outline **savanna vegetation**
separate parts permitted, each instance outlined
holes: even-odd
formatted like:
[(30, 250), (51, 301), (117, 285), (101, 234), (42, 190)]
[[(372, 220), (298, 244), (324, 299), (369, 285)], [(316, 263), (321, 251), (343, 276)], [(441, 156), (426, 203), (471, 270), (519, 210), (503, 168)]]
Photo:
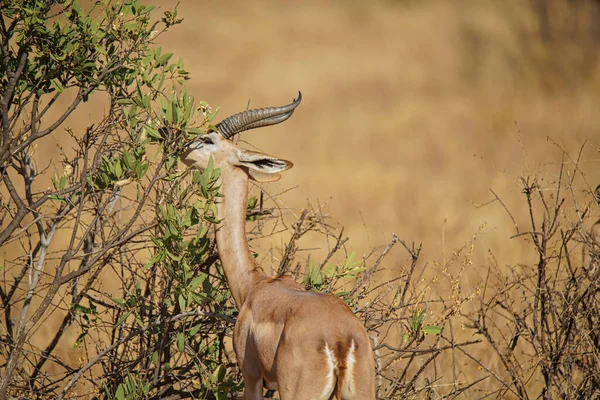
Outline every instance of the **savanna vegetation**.
[[(0, 398), (226, 399), (240, 392), (243, 384), (231, 349), (230, 338), (237, 311), (228, 292), (212, 236), (219, 193), (219, 169), (185, 170), (178, 161), (185, 144), (219, 120), (217, 109), (189, 94), (195, 78), (210, 80), (211, 66), (196, 75), (161, 39), (182, 28), (183, 7), (161, 10), (137, 1), (5, 1), (0, 22), (0, 302)], [(499, 208), (513, 242), (520, 242), (522, 259), (509, 262), (494, 245), (480, 257), (480, 242), (490, 235), (485, 222), (461, 237), (449, 256), (431, 254), (426, 238), (385, 233), (386, 241), (360, 255), (320, 201), (298, 209), (286, 206), (286, 191), (257, 187), (248, 203), (248, 227), (257, 258), (273, 273), (291, 274), (308, 289), (340, 295), (366, 325), (373, 340), (378, 372), (378, 396), (382, 399), (429, 398), (592, 398), (600, 392), (600, 341), (599, 268), (581, 263), (582, 248), (597, 258), (596, 239), (588, 234), (589, 216), (598, 214), (599, 200), (590, 195), (594, 186), (586, 169), (590, 159), (598, 159), (598, 142), (582, 140), (567, 146), (550, 137), (554, 151), (545, 152), (543, 173), (528, 168), (520, 172), (512, 192), (489, 191), (490, 205)], [(540, 75), (534, 67), (523, 74), (537, 80), (533, 85), (543, 94), (563, 93), (559, 77), (577, 73), (584, 82), (597, 82), (595, 4), (557, 7), (579, 17), (578, 24), (562, 26), (552, 2), (534, 1), (528, 7), (539, 31), (538, 41), (521, 40), (529, 59), (515, 59), (525, 67), (550, 63), (558, 67)], [(488, 62), (476, 18), (463, 26), (463, 38), (481, 63)], [(475, 65), (461, 73), (480, 80), (486, 73)], [(519, 36), (527, 39), (530, 26), (514, 24)], [(408, 191), (424, 182), (409, 179), (402, 186)], [(555, 50), (565, 52), (564, 60), (554, 63)], [(492, 125), (502, 125), (503, 117), (497, 110)], [(578, 57), (572, 49), (588, 49), (587, 57)], [(421, 224), (436, 224), (436, 219), (423, 216)], [(354, 167), (370, 179), (368, 167)], [(301, 124), (296, 115), (287, 124)], [(410, 9), (413, 2), (397, 2)], [(434, 151), (440, 144), (430, 137)], [(421, 213), (417, 206), (409, 214)]]

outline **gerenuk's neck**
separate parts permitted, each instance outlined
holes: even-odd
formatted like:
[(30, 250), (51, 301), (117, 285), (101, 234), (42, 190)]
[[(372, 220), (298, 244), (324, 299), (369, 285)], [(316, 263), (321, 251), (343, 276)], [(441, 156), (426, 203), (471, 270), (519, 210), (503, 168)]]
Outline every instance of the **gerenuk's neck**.
[(248, 175), (237, 167), (230, 170), (222, 171), (221, 178), (221, 191), (223, 195), (218, 206), (218, 218), (222, 220), (216, 232), (216, 239), (219, 256), (231, 292), (238, 309), (242, 306), (250, 291), (259, 281), (266, 278), (266, 274), (257, 265), (249, 248), (246, 235), (246, 217), (248, 190)]

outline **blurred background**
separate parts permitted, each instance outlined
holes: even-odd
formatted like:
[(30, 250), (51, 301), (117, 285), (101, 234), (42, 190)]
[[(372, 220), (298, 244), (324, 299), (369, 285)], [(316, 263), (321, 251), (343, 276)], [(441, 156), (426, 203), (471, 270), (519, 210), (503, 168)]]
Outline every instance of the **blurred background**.
[[(350, 247), (360, 255), (389, 241), (392, 231), (402, 239), (424, 244), (424, 259), (442, 261), (479, 231), (475, 253), (475, 270), (491, 250), (500, 264), (534, 261), (523, 239), (508, 239), (515, 231), (513, 222), (490, 190), (500, 197), (520, 225), (526, 223), (527, 211), (518, 179), (528, 176), (539, 178), (542, 186), (556, 182), (564, 149), (575, 159), (581, 150), (579, 166), (587, 181), (575, 181), (582, 202), (592, 202), (588, 187), (600, 182), (598, 129), (600, 98), (599, 85), (600, 2), (531, 0), (489, 1), (309, 1), (248, 1), (180, 1), (179, 12), (185, 23), (159, 39), (163, 49), (183, 58), (191, 76), (188, 86), (195, 97), (221, 109), (217, 120), (246, 108), (286, 104), (301, 90), (305, 100), (287, 123), (241, 135), (259, 150), (294, 161), (295, 167), (270, 189), (275, 193), (294, 187), (280, 198), (288, 207), (298, 210), (317, 201), (351, 237)], [(407, 257), (406, 252), (395, 250), (388, 268)], [(288, 240), (284, 236), (273, 238), (275, 247)], [(165, 11), (177, 1), (163, 1)]]

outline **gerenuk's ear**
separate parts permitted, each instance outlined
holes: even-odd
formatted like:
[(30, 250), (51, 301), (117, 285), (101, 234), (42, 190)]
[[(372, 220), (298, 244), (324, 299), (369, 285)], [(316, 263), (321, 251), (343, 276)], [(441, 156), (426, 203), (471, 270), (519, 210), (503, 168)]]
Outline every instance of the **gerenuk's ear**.
[(280, 179), (280, 175), (279, 173), (291, 168), (294, 165), (289, 161), (270, 156), (262, 153), (250, 151), (240, 151), (238, 154), (238, 158), (240, 165), (247, 168), (250, 178), (258, 182), (270, 182)]

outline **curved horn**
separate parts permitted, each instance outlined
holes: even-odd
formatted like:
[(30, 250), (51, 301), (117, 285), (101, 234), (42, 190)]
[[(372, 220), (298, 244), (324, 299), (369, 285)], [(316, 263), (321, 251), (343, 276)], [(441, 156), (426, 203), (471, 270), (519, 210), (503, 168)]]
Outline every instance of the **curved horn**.
[(288, 105), (276, 107), (270, 107), (244, 111), (233, 115), (226, 118), (216, 125), (217, 130), (226, 138), (229, 139), (235, 135), (247, 130), (277, 124), (282, 122), (289, 118), (300, 103), (303, 95), (299, 92), (298, 98)]

